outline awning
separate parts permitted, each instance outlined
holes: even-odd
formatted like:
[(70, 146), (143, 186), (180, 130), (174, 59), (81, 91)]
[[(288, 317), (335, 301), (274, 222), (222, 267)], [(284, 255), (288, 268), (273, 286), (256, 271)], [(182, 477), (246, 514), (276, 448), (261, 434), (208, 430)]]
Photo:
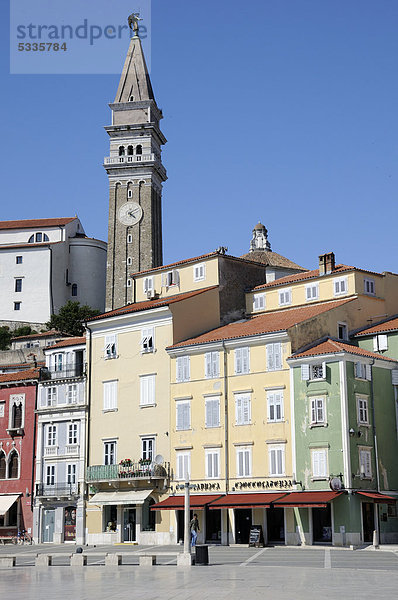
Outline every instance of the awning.
[(397, 498), (376, 492), (357, 491), (356, 493), (373, 500), (376, 503), (395, 503), (397, 500)]
[(304, 491), (302, 492), (292, 492), (280, 499), (274, 502), (274, 507), (282, 507), (289, 508), (298, 507), (309, 508), (316, 507), (325, 508), (329, 502), (340, 496), (344, 492), (322, 491)]
[(228, 494), (211, 504), (210, 509), (222, 508), (244, 508), (269, 507), (271, 503), (285, 496), (285, 493), (243, 493), (241, 494)]
[[(170, 497), (156, 504), (151, 506), (151, 509), (156, 510), (184, 510), (184, 496), (170, 496)], [(218, 495), (190, 495), (190, 509), (203, 509), (207, 505), (212, 503), (221, 497), (218, 493)]]
[(106, 492), (97, 492), (89, 501), (90, 504), (105, 505), (142, 505), (146, 499), (152, 492), (154, 490), (134, 490), (136, 491)]
[(10, 495), (6, 495), (0, 494), (0, 516), (4, 516), (6, 513), (16, 501), (19, 498), (20, 494)]

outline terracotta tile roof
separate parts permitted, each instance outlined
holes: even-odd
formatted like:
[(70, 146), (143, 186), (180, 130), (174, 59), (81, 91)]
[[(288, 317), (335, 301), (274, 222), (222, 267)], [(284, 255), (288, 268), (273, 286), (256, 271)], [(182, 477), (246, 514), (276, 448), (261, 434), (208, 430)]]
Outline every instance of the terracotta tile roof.
[(358, 337), (372, 335), (385, 332), (398, 331), (398, 317), (393, 317), (377, 324), (369, 327), (357, 333), (354, 337)]
[(28, 370), (13, 373), (1, 374), (0, 377), (0, 383), (16, 382), (37, 379), (39, 379), (40, 375), (40, 368), (36, 368)]
[(0, 221), (0, 229), (27, 229), (59, 226), (63, 226), (75, 220), (78, 217), (73, 217), (71, 218), (48, 218), (40, 219), (22, 220)]
[(51, 350), (55, 348), (65, 347), (83, 344), (86, 344), (86, 337), (84, 336), (80, 336), (78, 337), (74, 337), (63, 340), (53, 345), (47, 347), (43, 350)]
[[(5, 370), (15, 369), (20, 370), (25, 370), (32, 366), (32, 363), (10, 363), (8, 364), (0, 364), (0, 371)], [(45, 366), (45, 361), (38, 361), (37, 364), (38, 368), (40, 366)]]
[[(315, 269), (301, 273), (290, 275), (265, 284), (258, 285), (251, 291), (255, 291), (281, 286), (306, 280), (315, 279), (319, 277), (319, 269)], [(375, 275), (380, 275), (380, 273), (377, 273), (363, 269), (359, 269), (355, 267), (341, 264), (336, 265), (334, 271), (326, 275), (320, 277), (325, 277), (342, 273), (356, 270), (357, 271), (368, 273)]]
[(284, 331), (297, 324), (352, 301), (354, 299), (345, 299), (308, 306), (275, 311), (251, 317), (245, 320), (234, 322), (212, 330), (199, 336), (176, 344), (169, 348), (175, 348), (208, 343), (218, 341)]
[(218, 288), (218, 285), (209, 287), (194, 291), (183, 293), (176, 295), (155, 300), (145, 301), (127, 305), (122, 307), (90, 318), (86, 322), (91, 322), (97, 320), (119, 315), (142, 311), (169, 305), (201, 294)]
[(351, 344), (330, 338), (328, 338), (320, 342), (305, 351), (295, 354), (290, 357), (292, 359), (338, 353), (344, 352), (360, 356), (377, 359), (390, 361), (391, 362), (398, 362), (395, 360), (373, 352), (367, 351)]
[(240, 257), (240, 258), (251, 261), (258, 262), (266, 266), (283, 267), (281, 268), (296, 269), (302, 271), (308, 271), (304, 268), (285, 257), (275, 252), (266, 250), (264, 251), (255, 251), (247, 253)]
[(44, 332), (22, 336), (13, 337), (11, 341), (23, 340), (28, 339), (26, 340), (32, 339), (50, 337), (65, 337), (65, 335), (55, 330), (50, 330)]

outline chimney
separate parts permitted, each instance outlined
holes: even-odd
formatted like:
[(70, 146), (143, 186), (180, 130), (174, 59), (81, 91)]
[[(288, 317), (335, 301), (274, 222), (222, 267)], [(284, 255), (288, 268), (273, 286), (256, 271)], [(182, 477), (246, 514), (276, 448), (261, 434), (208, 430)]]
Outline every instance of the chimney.
[(335, 256), (333, 252), (329, 252), (319, 256), (319, 273), (320, 275), (324, 275), (329, 274), (334, 271), (335, 267)]

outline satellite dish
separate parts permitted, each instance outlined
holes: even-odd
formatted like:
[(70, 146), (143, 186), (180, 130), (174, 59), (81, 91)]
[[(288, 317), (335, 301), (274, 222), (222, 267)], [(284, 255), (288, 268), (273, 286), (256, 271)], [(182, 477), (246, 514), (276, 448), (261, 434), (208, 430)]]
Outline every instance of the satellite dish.
[(338, 477), (333, 477), (330, 481), (330, 488), (334, 491), (340, 491), (342, 488), (342, 483), (340, 478)]
[(155, 456), (154, 461), (156, 464), (161, 465), (164, 461), (164, 457), (161, 455), (159, 454)]

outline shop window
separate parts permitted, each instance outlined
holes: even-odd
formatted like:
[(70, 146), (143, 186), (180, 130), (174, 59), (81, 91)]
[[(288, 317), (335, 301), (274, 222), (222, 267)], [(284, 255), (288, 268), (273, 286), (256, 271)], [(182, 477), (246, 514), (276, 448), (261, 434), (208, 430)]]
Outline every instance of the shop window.
[(103, 506), (104, 524), (104, 530), (109, 532), (116, 531), (117, 525), (117, 506), (115, 505)]

